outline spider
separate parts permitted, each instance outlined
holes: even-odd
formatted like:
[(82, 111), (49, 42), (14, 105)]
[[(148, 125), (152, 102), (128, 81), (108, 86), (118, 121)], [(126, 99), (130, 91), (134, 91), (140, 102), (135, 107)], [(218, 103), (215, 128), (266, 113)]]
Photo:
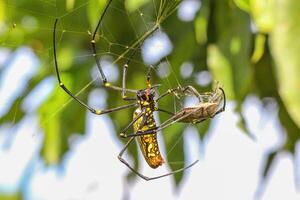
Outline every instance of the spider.
[[(150, 79), (150, 66), (147, 75), (147, 88), (139, 90), (127, 89), (126, 86), (126, 79), (127, 69), (133, 56), (134, 56), (138, 48), (135, 48), (131, 55), (128, 58), (123, 66), (122, 88), (117, 86), (112, 85), (108, 82), (97, 57), (95, 41), (95, 36), (100, 26), (106, 12), (112, 0), (110, 0), (107, 4), (102, 13), (99, 20), (93, 35), (91, 42), (94, 57), (104, 86), (112, 90), (121, 91), (122, 99), (126, 101), (136, 101), (132, 103), (114, 108), (102, 110), (91, 107), (78, 98), (67, 88), (61, 80), (57, 62), (56, 49), (56, 28), (58, 19), (55, 20), (53, 31), (53, 36), (54, 64), (59, 85), (68, 95), (92, 113), (98, 115), (105, 114), (129, 108), (136, 108), (133, 115), (133, 119), (120, 134), (121, 137), (125, 137), (128, 130), (133, 126), (134, 132), (139, 133), (143, 133), (148, 130), (161, 128), (156, 123), (153, 114), (156, 110), (170, 114), (173, 113), (157, 107), (157, 102), (163, 97), (174, 92), (176, 89), (170, 89), (162, 95), (156, 98), (156, 93), (155, 89), (160, 85), (152, 85)], [(197, 160), (187, 166), (163, 175), (152, 177), (148, 177), (140, 173), (131, 166), (122, 156), (134, 138), (137, 138), (141, 151), (146, 161), (151, 168), (156, 168), (163, 164), (164, 162), (158, 147), (156, 132), (158, 131), (152, 130), (151, 133), (144, 134), (140, 136), (134, 136), (130, 138), (118, 155), (118, 159), (124, 164), (133, 172), (143, 179), (149, 181), (171, 175), (185, 170), (191, 167), (199, 161)], [(135, 97), (126, 97), (126, 92), (135, 94)]]
[[(185, 95), (183, 96), (189, 95), (197, 97), (199, 102), (195, 105), (183, 108), (177, 112), (171, 117), (162, 123), (159, 127), (155, 127), (151, 129), (144, 131), (139, 131), (133, 134), (121, 135), (126, 138), (129, 137), (133, 137), (140, 136), (151, 133), (155, 130), (157, 132), (168, 127), (177, 122), (187, 123), (191, 123), (196, 124), (204, 121), (210, 118), (212, 118), (216, 115), (224, 111), (226, 106), (226, 98), (225, 93), (222, 87), (220, 87), (218, 83), (216, 89), (212, 92), (208, 92), (201, 94), (192, 86), (180, 87), (172, 89), (172, 93), (177, 97), (180, 95)], [(218, 109), (222, 101), (223, 99), (223, 106), (219, 109)], [(159, 97), (162, 98), (169, 93), (166, 93), (162, 95)]]

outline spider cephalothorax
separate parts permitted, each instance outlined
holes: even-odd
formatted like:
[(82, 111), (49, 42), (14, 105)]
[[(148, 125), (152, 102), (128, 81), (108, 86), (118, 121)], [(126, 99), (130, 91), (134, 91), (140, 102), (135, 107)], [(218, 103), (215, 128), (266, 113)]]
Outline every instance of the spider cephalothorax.
[(137, 93), (137, 97), (138, 103), (142, 109), (144, 107), (149, 107), (149, 108), (154, 110), (156, 101), (155, 101), (154, 97), (155, 98), (156, 93), (154, 89), (155, 88), (148, 88), (150, 89), (139, 90)]

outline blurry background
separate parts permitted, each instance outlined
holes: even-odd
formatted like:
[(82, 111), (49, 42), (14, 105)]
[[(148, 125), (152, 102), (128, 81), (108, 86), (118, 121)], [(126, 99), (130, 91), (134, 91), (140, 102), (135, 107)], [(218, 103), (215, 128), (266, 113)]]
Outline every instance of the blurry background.
[[(158, 180), (146, 182), (137, 177), (116, 158), (126, 141), (118, 138), (118, 133), (131, 121), (133, 109), (124, 110), (107, 115), (98, 116), (91, 114), (61, 90), (57, 82), (54, 69), (52, 37), (55, 18), (59, 18), (57, 30), (57, 48), (58, 62), (63, 82), (81, 99), (96, 108), (111, 108), (125, 104), (120, 93), (103, 88), (94, 60), (90, 43), (92, 33), (107, 0), (67, 0), (63, 1), (47, 0), (0, 0), (0, 186), (0, 199), (162, 199), (299, 199), (300, 151), (298, 141), (300, 134), (300, 39), (300, 1), (294, 0), (113, 0), (96, 37), (97, 53), (108, 81), (121, 86), (122, 64), (138, 44), (138, 52), (129, 65), (127, 80), (128, 88), (141, 89), (146, 88), (146, 75), (148, 67), (152, 65), (152, 83), (163, 84), (158, 88), (159, 93), (180, 85), (192, 85), (202, 92), (211, 91), (214, 80), (218, 80), (223, 86), (228, 99), (226, 111), (212, 119), (198, 125), (176, 124), (158, 134), (160, 146), (167, 164), (155, 170), (148, 167), (134, 142), (125, 157), (139, 172), (151, 177), (170, 172), (199, 159), (197, 165), (181, 173)], [(159, 102), (161, 108), (174, 111), (180, 106), (192, 104), (194, 99), (186, 98), (179, 102), (171, 96)], [(166, 120), (169, 116), (160, 112), (156, 117), (158, 124)], [(157, 26), (158, 30), (152, 33), (152, 29)]]

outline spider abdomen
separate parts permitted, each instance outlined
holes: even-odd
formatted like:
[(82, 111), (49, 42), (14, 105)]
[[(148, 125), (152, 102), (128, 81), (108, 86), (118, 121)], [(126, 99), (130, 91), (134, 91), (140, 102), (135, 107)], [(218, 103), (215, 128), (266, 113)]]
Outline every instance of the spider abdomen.
[[(156, 168), (163, 164), (165, 162), (164, 161), (159, 150), (158, 142), (157, 141), (157, 137), (156, 133), (152, 133), (154, 134), (150, 134), (139, 136), (137, 138), (138, 142), (143, 155), (146, 161), (151, 168)], [(150, 129), (156, 128), (156, 124), (152, 111), (148, 111), (146, 115), (140, 118), (133, 124), (135, 134), (137, 132), (141, 132), (146, 131)], [(141, 111), (138, 107), (134, 113), (133, 118), (136, 118), (140, 113)], [(146, 117), (146, 121), (144, 122), (143, 121), (144, 117)], [(143, 122), (144, 124), (145, 125), (141, 125)]]

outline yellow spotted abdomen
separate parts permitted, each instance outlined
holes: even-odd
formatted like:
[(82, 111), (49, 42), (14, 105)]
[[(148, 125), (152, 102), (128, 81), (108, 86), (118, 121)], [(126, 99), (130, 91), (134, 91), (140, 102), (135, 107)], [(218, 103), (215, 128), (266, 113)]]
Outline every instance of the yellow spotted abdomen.
[[(148, 164), (151, 168), (156, 168), (163, 164), (165, 162), (164, 161), (159, 150), (159, 148), (157, 140), (157, 135), (155, 134), (149, 134), (145, 135), (136, 137), (140, 147), (140, 148), (145, 159)], [(135, 133), (139, 131), (144, 131), (155, 128), (156, 126), (155, 120), (153, 114), (151, 110), (148, 110), (147, 113), (148, 116), (147, 119), (142, 127), (141, 126), (142, 120), (143, 122), (143, 117), (141, 117), (133, 124), (134, 130)], [(140, 108), (139, 108), (135, 110), (133, 117), (134, 118), (141, 113), (141, 112)]]

